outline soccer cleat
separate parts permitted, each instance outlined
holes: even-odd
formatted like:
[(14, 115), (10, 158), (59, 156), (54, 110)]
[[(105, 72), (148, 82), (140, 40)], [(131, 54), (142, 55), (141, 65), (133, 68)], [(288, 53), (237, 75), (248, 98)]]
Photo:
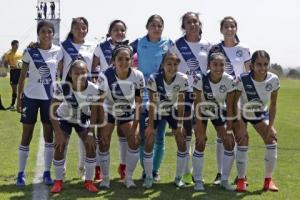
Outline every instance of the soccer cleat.
[(263, 189), (265, 191), (267, 191), (278, 192), (279, 188), (276, 186), (272, 180), (272, 178), (265, 178)]
[(119, 164), (118, 170), (119, 176), (120, 174), (120, 179), (123, 180), (125, 179), (125, 173), (126, 165), (124, 164)]
[[(236, 185), (237, 185), (238, 177), (237, 175), (236, 177), (233, 184)], [(245, 181), (247, 187), (249, 185), (247, 181), (247, 176), (245, 176)]]
[(53, 185), (54, 182), (53, 181), (51, 178), (51, 176), (50, 171), (44, 171), (43, 176), (43, 182), (47, 185)]
[(136, 188), (136, 186), (133, 180), (128, 178), (127, 180), (125, 177), (124, 182), (124, 183), (127, 189), (134, 188)]
[(144, 180), (146, 178), (146, 174), (145, 171), (143, 171), (141, 176), (141, 180)]
[(191, 173), (187, 173), (183, 175), (182, 180), (185, 184), (193, 184), (193, 177)]
[(104, 177), (100, 183), (99, 186), (101, 188), (105, 188), (109, 189), (110, 187), (110, 181), (109, 177)]
[(61, 192), (61, 191), (63, 188), (63, 181), (61, 180), (55, 180), (54, 183), (53, 187), (51, 189), (51, 193), (57, 193)]
[(217, 173), (217, 174), (213, 183), (215, 185), (220, 185), (221, 183), (221, 173)]
[(153, 171), (153, 181), (155, 182), (159, 182), (160, 180), (160, 175), (158, 171)]
[(96, 186), (95, 186), (91, 180), (85, 180), (84, 184), (84, 188), (90, 192), (96, 193), (97, 191), (98, 193), (98, 190)]
[(177, 186), (175, 187), (181, 188), (185, 187), (185, 183), (182, 181), (182, 177), (178, 176), (179, 177), (175, 177), (174, 182), (174, 184)]
[(197, 191), (204, 191), (205, 190), (204, 186), (203, 181), (195, 181), (194, 190)]
[(153, 178), (149, 177), (146, 177), (144, 180), (143, 187), (148, 189), (152, 187), (153, 183)]
[(20, 187), (25, 186), (25, 173), (23, 172), (19, 172), (17, 176), (16, 186)]
[(224, 180), (220, 182), (220, 186), (225, 189), (229, 191), (235, 191), (235, 187), (230, 184), (228, 180)]
[(236, 191), (239, 192), (246, 192), (247, 187), (246, 183), (245, 178), (241, 178), (237, 180)]
[(7, 108), (6, 109), (6, 110), (15, 111), (16, 111), (16, 109), (14, 105), (12, 105)]
[(85, 180), (85, 171), (84, 167), (79, 167), (78, 170), (78, 175), (80, 179)]
[(97, 182), (101, 182), (103, 179), (103, 177), (100, 166), (96, 166), (95, 169), (95, 174), (94, 181)]

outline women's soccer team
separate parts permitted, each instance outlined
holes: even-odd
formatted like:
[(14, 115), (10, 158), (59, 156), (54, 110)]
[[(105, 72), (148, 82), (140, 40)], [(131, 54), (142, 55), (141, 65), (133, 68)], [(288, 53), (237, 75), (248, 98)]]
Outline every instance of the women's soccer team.
[[(246, 180), (248, 140), (247, 124), (250, 123), (265, 142), (265, 175), (263, 191), (279, 191), (272, 179), (277, 157), (276, 131), (274, 127), (278, 91), (280, 86), (278, 77), (269, 71), (270, 65), (270, 56), (265, 50), (258, 50), (251, 55), (249, 49), (239, 41), (237, 34), (237, 21), (228, 15), (221, 20), (220, 29), (223, 39), (220, 43), (213, 45), (202, 37), (202, 25), (198, 13), (188, 12), (182, 16), (181, 27), (184, 34), (173, 43), (169, 38), (162, 37), (165, 22), (159, 14), (150, 16), (146, 24), (146, 35), (137, 39), (130, 43), (126, 38), (127, 25), (121, 20), (115, 20), (111, 22), (104, 42), (95, 45), (86, 41), (89, 25), (87, 19), (81, 17), (73, 18), (69, 34), (59, 47), (52, 43), (55, 32), (54, 25), (48, 21), (39, 21), (37, 28), (38, 42), (32, 44), (24, 51), (21, 75), (19, 82), (17, 100), (17, 110), (20, 114), (23, 127), (22, 137), (19, 147), (19, 168), (16, 185), (25, 186), (25, 168), (29, 152), (29, 148), (39, 109), (45, 143), (43, 180), (46, 185), (53, 185), (50, 192), (57, 193), (62, 192), (66, 170), (66, 162), (69, 139), (74, 128), (78, 136), (78, 147), (79, 151), (78, 174), (84, 181), (84, 188), (90, 192), (98, 192), (98, 188), (110, 188), (110, 143), (115, 126), (119, 141), (120, 164), (117, 170), (127, 189), (136, 187), (133, 178), (134, 171), (139, 160), (143, 169), (143, 187), (150, 188), (161, 179), (159, 171), (164, 156), (166, 126), (170, 127), (177, 145), (177, 154), (174, 182), (176, 187), (183, 188), (188, 184), (194, 184), (194, 191), (204, 191), (203, 173), (204, 163), (204, 152), (207, 138), (206, 130), (210, 120), (216, 132), (216, 152), (217, 174), (213, 183), (229, 191), (246, 192), (248, 184)], [(229, 181), (230, 173), (236, 159), (237, 176), (234, 187)], [(53, 162), (56, 180), (52, 180), (50, 171)], [(195, 136), (195, 145), (191, 144), (193, 132)], [(28, 75), (26, 87), (24, 81)]]

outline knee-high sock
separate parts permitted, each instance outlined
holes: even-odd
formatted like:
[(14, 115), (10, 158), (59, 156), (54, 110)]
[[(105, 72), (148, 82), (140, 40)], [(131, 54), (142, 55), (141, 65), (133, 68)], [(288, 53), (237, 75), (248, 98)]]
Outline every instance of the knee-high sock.
[(153, 171), (158, 172), (159, 170), (164, 157), (165, 149), (165, 135), (166, 121), (162, 120), (163, 121), (160, 121), (157, 128), (155, 141), (153, 159)]
[(54, 143), (46, 143), (45, 141), (44, 152), (44, 160), (45, 164), (44, 168), (45, 166), (45, 171), (50, 171), (52, 162), (53, 161), (54, 151)]
[[(96, 153), (96, 166), (100, 166), (100, 158), (99, 153)], [(96, 152), (100, 151), (99, 150), (99, 147), (100, 141), (97, 137), (96, 140)]]
[(18, 94), (14, 93), (12, 95), (12, 99), (11, 106), (14, 106), (16, 101), (17, 95)]
[(223, 163), (223, 169), (222, 173), (221, 180), (227, 180), (229, 179), (231, 170), (233, 165), (234, 157), (234, 150), (230, 151), (224, 150)]
[(127, 147), (128, 146), (126, 137), (119, 137), (119, 148), (120, 164), (121, 164), (125, 165), (126, 161)]
[(152, 151), (151, 153), (144, 152), (144, 159), (143, 157), (144, 161), (143, 160), (144, 164), (144, 168), (146, 176), (147, 177), (152, 178), (153, 176), (153, 155)]
[(265, 178), (272, 178), (272, 174), (275, 168), (277, 157), (277, 144), (268, 144), (270, 145), (266, 145), (265, 158)]
[(192, 149), (191, 144), (192, 136), (188, 136), (187, 135), (186, 140), (187, 153), (188, 153), (186, 160), (187, 159), (184, 171), (184, 174), (189, 173), (191, 173), (190, 164), (190, 160), (192, 152)]
[(236, 160), (237, 170), (238, 174), (238, 178), (245, 178), (246, 174), (247, 164), (247, 156), (248, 146), (239, 146), (237, 147)]
[(203, 171), (204, 159), (204, 152), (200, 152), (195, 149), (193, 155), (192, 163), (193, 165), (193, 176), (195, 181), (202, 181), (203, 177), (202, 173)]
[(85, 162), (85, 180), (92, 180), (94, 175), (94, 173), (96, 162), (96, 157), (92, 158), (86, 157)]
[(216, 153), (217, 167), (218, 173), (221, 173), (222, 174), (223, 161), (224, 149), (223, 143), (221, 138), (216, 138)]
[(24, 172), (25, 168), (29, 153), (29, 146), (27, 146), (19, 145), (19, 151), (18, 149), (19, 153), (19, 172)]
[(109, 173), (110, 159), (110, 153), (108, 152), (102, 152), (98, 151), (98, 153), (100, 160), (100, 165), (102, 172), (103, 176), (105, 177), (109, 177)]
[(188, 152), (183, 152), (177, 151), (177, 158), (176, 171), (176, 175), (174, 176), (178, 177), (182, 177), (183, 173), (184, 173), (185, 167), (187, 160)]
[(126, 164), (125, 179), (132, 179), (133, 173), (136, 167), (136, 165), (138, 161), (139, 157), (139, 153), (140, 151), (139, 149), (133, 150), (128, 147), (127, 152), (126, 160)]
[(63, 180), (64, 172), (64, 165), (65, 161), (64, 159), (60, 160), (55, 160), (54, 158), (53, 163), (55, 170), (56, 181), (57, 180)]

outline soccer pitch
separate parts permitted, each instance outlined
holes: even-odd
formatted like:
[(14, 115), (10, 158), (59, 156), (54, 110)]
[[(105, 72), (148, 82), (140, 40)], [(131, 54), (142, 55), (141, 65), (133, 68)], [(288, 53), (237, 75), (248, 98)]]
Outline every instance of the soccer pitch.
[[(63, 191), (59, 194), (51, 195), (50, 188), (46, 187), (46, 192), (48, 199), (165, 199), (221, 199), (300, 199), (300, 145), (299, 141), (300, 121), (300, 110), (299, 106), (300, 92), (300, 80), (281, 80), (281, 88), (279, 91), (278, 106), (275, 124), (278, 134), (278, 155), (277, 166), (273, 177), (279, 189), (279, 193), (265, 192), (262, 191), (264, 176), (264, 155), (265, 147), (262, 140), (250, 125), (249, 132), (250, 139), (248, 159), (248, 169), (247, 174), (249, 186), (247, 193), (241, 193), (229, 192), (212, 185), (213, 180), (216, 174), (215, 147), (216, 132), (209, 125), (208, 134), (208, 140), (204, 158), (205, 161), (204, 166), (205, 192), (194, 192), (192, 185), (182, 189), (178, 189), (174, 186), (173, 181), (175, 172), (176, 154), (176, 146), (174, 137), (168, 134), (166, 137), (166, 151), (163, 163), (160, 171), (161, 181), (154, 184), (153, 188), (147, 190), (143, 188), (140, 180), (141, 170), (139, 163), (134, 175), (138, 188), (134, 189), (126, 189), (124, 185), (119, 180), (117, 169), (119, 163), (118, 148), (118, 141), (116, 133), (113, 134), (111, 149), (111, 163), (110, 167), (111, 181), (111, 188), (107, 190), (102, 189), (96, 194), (88, 193), (83, 187), (83, 181), (78, 178), (77, 171), (77, 163), (78, 159), (77, 150), (77, 135), (72, 133), (67, 156), (67, 173)], [(37, 159), (41, 128), (39, 123), (36, 124), (33, 138), (30, 147), (30, 153), (26, 168), (26, 186), (18, 189), (15, 185), (15, 180), (18, 168), (18, 146), (20, 142), (22, 127), (19, 121), (20, 116), (17, 112), (7, 111), (0, 111), (0, 200), (11, 199), (32, 199), (34, 188), (45, 187), (40, 184), (33, 184), (33, 180), (36, 176)], [(0, 78), (0, 93), (5, 106), (10, 105), (10, 100), (11, 92), (8, 78)], [(236, 174), (235, 163), (231, 175), (231, 180), (233, 180)], [(52, 166), (52, 178), (54, 178), (54, 171)]]

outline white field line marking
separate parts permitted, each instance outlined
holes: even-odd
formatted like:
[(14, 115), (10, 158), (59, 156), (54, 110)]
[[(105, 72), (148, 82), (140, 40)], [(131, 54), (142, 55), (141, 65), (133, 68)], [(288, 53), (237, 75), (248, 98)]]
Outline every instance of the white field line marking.
[(43, 132), (43, 128), (41, 127), (39, 143), (38, 152), (37, 154), (36, 167), (33, 182), (33, 190), (32, 199), (35, 200), (47, 200), (48, 198), (48, 188), (43, 182), (42, 175), (43, 177), (44, 167), (44, 143)]

